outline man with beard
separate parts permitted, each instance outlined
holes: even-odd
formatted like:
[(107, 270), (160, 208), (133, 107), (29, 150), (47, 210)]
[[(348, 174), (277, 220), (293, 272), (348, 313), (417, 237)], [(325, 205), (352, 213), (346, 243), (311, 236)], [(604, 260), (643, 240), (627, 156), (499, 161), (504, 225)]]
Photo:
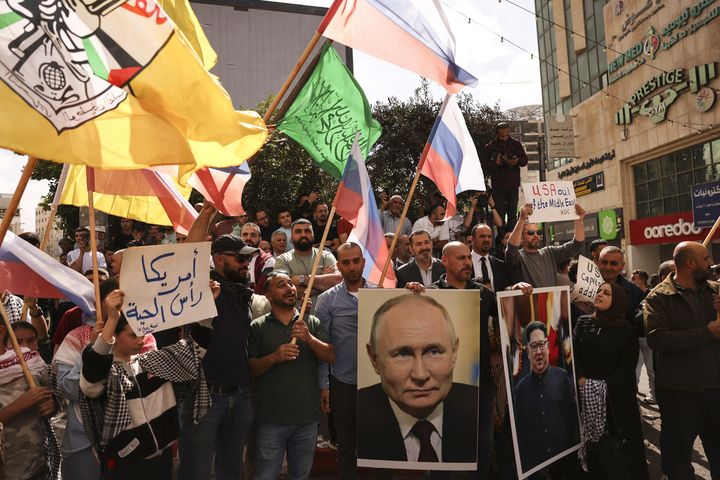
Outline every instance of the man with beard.
[[(380, 208), (381, 212), (381, 222), (385, 233), (396, 233), (397, 226), (400, 219), (404, 203), (402, 197), (398, 195), (394, 195), (388, 199), (386, 191), (381, 194), (381, 204)], [(406, 216), (403, 221), (403, 225), (400, 231), (400, 235), (408, 235), (412, 232), (411, 222)]]
[(507, 265), (514, 279), (529, 283), (537, 288), (554, 286), (559, 285), (557, 265), (564, 261), (580, 254), (584, 245), (585, 233), (583, 219), (586, 211), (578, 204), (575, 205), (575, 212), (579, 218), (575, 220), (575, 231), (573, 240), (559, 246), (546, 246), (541, 248), (542, 240), (542, 233), (537, 224), (527, 221), (533, 212), (533, 204), (527, 203), (520, 209), (520, 217), (509, 238), (505, 259)]
[[(319, 243), (329, 220), (329, 210), (327, 204), (323, 202), (317, 202), (313, 208), (313, 216), (312, 225), (315, 239), (314, 246), (319, 248), (320, 247)], [(336, 226), (331, 225), (323, 248), (328, 248), (335, 252), (340, 244), (338, 233)]]
[[(492, 418), (496, 392), (496, 382), (504, 381), (503, 377), (493, 378), (493, 370), (490, 360), (490, 351), (496, 349), (499, 341), (491, 341), (492, 334), (499, 331), (496, 297), (492, 290), (476, 280), (472, 280), (473, 265), (470, 248), (460, 242), (450, 242), (443, 249), (442, 262), (447, 272), (428, 288), (448, 289), (479, 290), (481, 300), (480, 323), (479, 400), (478, 405), (479, 425), (478, 436), (478, 468), (479, 478), (488, 478), (493, 441), (493, 425)], [(416, 293), (422, 293), (424, 289), (421, 284), (410, 282), (405, 287)], [(528, 295), (532, 293), (532, 287), (525, 283), (514, 284), (513, 289), (520, 289)], [(492, 233), (488, 230), (490, 243), (492, 243)]]
[(720, 302), (718, 295), (720, 283), (708, 280), (712, 261), (706, 247), (698, 243), (685, 241), (678, 244), (673, 253), (676, 272), (670, 274), (646, 297), (644, 316), (648, 344), (655, 354), (655, 391), (662, 421), (660, 439), (662, 471), (671, 479), (694, 478), (691, 460), (695, 438), (699, 435), (709, 462), (712, 478), (720, 478), (720, 417), (716, 411), (720, 399), (720, 323), (717, 319)]
[(426, 286), (438, 280), (445, 270), (441, 262), (432, 257), (433, 243), (428, 232), (424, 230), (416, 230), (409, 236), (410, 250), (414, 257), (407, 263), (398, 268), (396, 273), (397, 279), (397, 288), (404, 288), (408, 282), (419, 282)]
[(253, 321), (248, 346), (249, 365), (256, 380), (257, 406), (257, 463), (254, 478), (258, 480), (274, 480), (278, 478), (283, 462), (283, 457), (287, 454), (288, 478), (297, 479), (308, 478), (312, 466), (318, 431), (317, 415), (321, 397), (327, 398), (327, 390), (322, 396), (317, 382), (319, 361), (333, 363), (336, 355), (333, 346), (327, 343), (327, 335), (316, 317), (308, 315), (300, 319), (295, 308), (297, 290), (288, 273), (277, 270), (269, 274), (266, 295), (271, 305), (271, 313)]
[(253, 289), (255, 293), (261, 295), (265, 293), (265, 285), (268, 273), (272, 272), (275, 262), (274, 257), (270, 254), (258, 249), (261, 238), (261, 229), (256, 223), (248, 222), (241, 228), (240, 238), (250, 247), (258, 248), (256, 252), (252, 254), (249, 266), (249, 286)]
[(472, 277), (490, 289), (494, 292), (505, 290), (511, 283), (511, 276), (504, 261), (498, 259), (490, 254), (493, 244), (493, 236), (492, 229), (486, 224), (481, 223), (474, 226), (471, 231), (472, 245)]
[[(327, 364), (321, 364), (320, 382), (330, 391), (329, 408), (338, 441), (337, 460), (339, 479), (356, 478), (356, 468), (357, 378), (358, 289), (367, 287), (367, 281), (362, 277), (365, 264), (362, 250), (359, 245), (351, 241), (341, 245), (338, 249), (338, 268), (343, 278), (342, 282), (321, 294), (318, 298), (316, 312), (324, 331), (329, 334), (329, 343), (335, 347), (336, 359), (329, 372)], [(323, 399), (323, 410), (327, 411), (327, 400)]]
[[(518, 199), (518, 190), (520, 186), (520, 169), (528, 164), (528, 158), (521, 143), (510, 136), (510, 125), (506, 122), (500, 122), (496, 128), (496, 138), (486, 145), (481, 155), (481, 164), (486, 177), (492, 178), (492, 193), (499, 216), (505, 222), (506, 231), (514, 228), (516, 221), (516, 214)], [(507, 221), (504, 220), (507, 213)]]
[[(257, 248), (247, 246), (239, 237), (232, 235), (222, 235), (212, 243), (211, 252), (215, 268), (210, 274), (210, 278), (220, 283), (221, 291), (216, 300), (217, 316), (213, 320), (213, 335), (207, 352), (203, 360), (204, 372), (212, 402), (210, 409), (198, 424), (193, 423), (193, 402), (183, 402), (180, 406), (180, 462), (178, 476), (181, 480), (209, 480), (213, 465), (216, 479), (244, 479), (243, 450), (251, 428), (253, 412), (250, 396), (250, 373), (246, 349), (250, 328), (253, 291), (248, 286), (248, 265)], [(190, 230), (186, 242), (204, 241), (211, 220), (217, 211), (214, 207), (207, 201)]]
[[(549, 365), (549, 352), (546, 327), (542, 322), (530, 322), (526, 328), (527, 348), (532, 370), (517, 383), (514, 398), (516, 426), (522, 471), (526, 472), (553, 457), (566, 451), (580, 442), (578, 412), (574, 389), (571, 378), (565, 370)], [(562, 470), (567, 466), (562, 462), (550, 468), (550, 478), (564, 478)]]
[(297, 287), (298, 295), (298, 306), (300, 306), (309, 282), (316, 256), (321, 255), (311, 294), (313, 310), (319, 294), (340, 283), (342, 278), (336, 267), (336, 259), (329, 251), (313, 248), (314, 236), (312, 225), (308, 219), (300, 218), (292, 223), (291, 228), (292, 241), (294, 249), (276, 257), (274, 269), (289, 272), (293, 283)]

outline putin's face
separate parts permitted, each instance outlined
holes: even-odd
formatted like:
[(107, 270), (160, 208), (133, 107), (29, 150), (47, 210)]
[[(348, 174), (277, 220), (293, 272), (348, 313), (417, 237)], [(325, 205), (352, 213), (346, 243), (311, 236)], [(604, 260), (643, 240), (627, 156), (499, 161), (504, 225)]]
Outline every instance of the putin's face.
[(382, 387), (388, 396), (400, 409), (416, 418), (425, 418), (443, 401), (451, 389), (453, 380), (453, 371), (457, 357), (458, 339), (452, 340), (448, 323), (440, 310), (421, 301), (409, 300), (393, 307), (384, 314), (377, 325), (375, 350), (368, 344), (368, 351), (375, 371), (380, 376)]

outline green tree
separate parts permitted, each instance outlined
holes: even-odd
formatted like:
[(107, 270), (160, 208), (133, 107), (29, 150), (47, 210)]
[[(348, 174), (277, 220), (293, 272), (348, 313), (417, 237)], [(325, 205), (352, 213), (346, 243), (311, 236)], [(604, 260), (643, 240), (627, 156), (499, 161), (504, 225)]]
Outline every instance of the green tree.
[[(406, 197), (417, 168), (418, 162), (442, 103), (431, 96), (428, 82), (424, 80), (411, 97), (404, 101), (393, 97), (384, 102), (377, 102), (373, 107), (373, 116), (383, 125), (383, 134), (373, 148), (367, 160), (368, 171), (374, 188), (378, 195), (383, 190)], [(295, 207), (299, 195), (318, 190), (323, 199), (329, 202), (333, 200), (338, 183), (321, 169), (295, 142), (278, 132), (265, 146), (252, 166), (252, 176), (244, 192), (243, 205), (252, 212), (264, 205), (274, 215), (280, 208)], [(494, 126), (502, 116), (497, 105), (491, 107), (477, 103), (470, 94), (460, 94), (458, 101), (471, 134), (479, 151), (493, 136)], [(424, 210), (432, 203), (432, 196), (437, 190), (433, 182), (421, 176), (411, 207), (410, 215), (416, 217), (424, 214)], [(465, 194), (460, 199), (467, 201), (469, 194)]]

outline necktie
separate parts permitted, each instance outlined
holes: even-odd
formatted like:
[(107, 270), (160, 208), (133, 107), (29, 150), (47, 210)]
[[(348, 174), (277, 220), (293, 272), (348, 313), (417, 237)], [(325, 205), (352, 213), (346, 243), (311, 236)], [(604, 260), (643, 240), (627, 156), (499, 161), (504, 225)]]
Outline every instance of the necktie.
[(430, 438), (431, 435), (435, 430), (434, 426), (428, 420), (420, 420), (415, 423), (410, 432), (420, 441), (420, 450), (418, 458), (418, 462), (437, 462), (439, 461), (436, 453), (431, 443)]
[(481, 263), (482, 283), (486, 284), (490, 283), (490, 278), (487, 264), (487, 260), (486, 257), (481, 257)]

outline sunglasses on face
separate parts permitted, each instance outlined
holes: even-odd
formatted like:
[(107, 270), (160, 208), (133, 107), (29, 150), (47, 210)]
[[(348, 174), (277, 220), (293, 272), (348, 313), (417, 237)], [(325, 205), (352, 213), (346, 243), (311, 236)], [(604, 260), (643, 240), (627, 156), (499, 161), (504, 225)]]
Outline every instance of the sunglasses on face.
[(536, 235), (541, 236), (542, 236), (542, 232), (538, 230), (526, 230), (526, 234), (532, 236)]

